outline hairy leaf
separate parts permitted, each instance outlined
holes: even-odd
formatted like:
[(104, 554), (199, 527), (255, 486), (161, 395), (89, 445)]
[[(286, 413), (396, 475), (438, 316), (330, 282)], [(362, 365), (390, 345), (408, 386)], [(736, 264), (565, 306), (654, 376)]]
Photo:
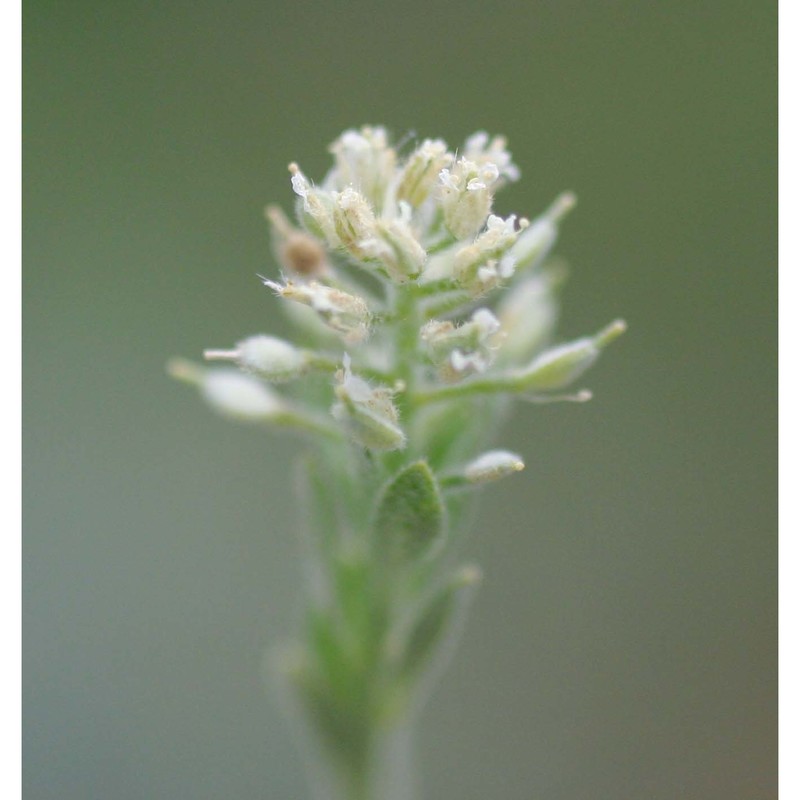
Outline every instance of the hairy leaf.
[(407, 466), (394, 477), (384, 489), (379, 501), (375, 522), (376, 547), (379, 553), (391, 563), (412, 563), (431, 551), (444, 533), (444, 508), (435, 476), (426, 462), (420, 461)]

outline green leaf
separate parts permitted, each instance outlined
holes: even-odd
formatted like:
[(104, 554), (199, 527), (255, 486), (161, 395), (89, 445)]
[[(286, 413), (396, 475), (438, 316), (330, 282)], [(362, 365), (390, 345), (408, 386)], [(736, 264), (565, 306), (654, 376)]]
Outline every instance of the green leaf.
[(352, 693), (353, 675), (353, 667), (352, 660), (344, 650), (342, 642), (335, 628), (335, 622), (331, 615), (318, 610), (309, 611), (308, 628), (308, 635), (310, 650), (316, 670), (325, 680), (330, 689), (331, 697), (346, 698)]
[(375, 522), (376, 547), (383, 558), (392, 563), (412, 563), (431, 551), (444, 534), (444, 508), (436, 479), (427, 463), (420, 460), (406, 467), (390, 481), (383, 491), (379, 501)]
[(332, 486), (333, 480), (324, 467), (320, 459), (305, 455), (296, 460), (294, 473), (296, 492), (299, 498), (299, 509), (302, 523), (300, 527), (304, 548), (311, 550), (311, 556), (318, 559), (318, 547), (323, 552), (331, 549), (340, 526), (341, 511), (335, 490)]
[(374, 580), (374, 575), (369, 562), (358, 555), (338, 558), (334, 565), (336, 603), (349, 649), (364, 668), (369, 668), (376, 658), (388, 624), (387, 617), (388, 612), (385, 594), (379, 581)]
[(369, 706), (365, 692), (354, 702), (349, 698), (343, 698), (337, 695), (328, 682), (305, 664), (300, 663), (292, 666), (286, 675), (312, 721), (316, 731), (332, 756), (347, 766), (349, 770), (357, 772), (361, 770), (368, 756), (370, 733)]
[(457, 627), (457, 623), (472, 596), (472, 590), (480, 580), (480, 571), (475, 566), (465, 566), (444, 587), (437, 592), (422, 610), (408, 632), (402, 654), (399, 671), (404, 678), (411, 678), (425, 666), (437, 650), (441, 650), (442, 643), (451, 637)]

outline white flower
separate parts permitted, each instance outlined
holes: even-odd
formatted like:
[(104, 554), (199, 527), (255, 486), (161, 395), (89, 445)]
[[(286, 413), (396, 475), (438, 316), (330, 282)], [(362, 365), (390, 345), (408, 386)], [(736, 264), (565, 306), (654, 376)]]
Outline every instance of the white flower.
[(352, 374), (350, 356), (345, 354), (343, 368), (338, 375), (338, 383), (334, 390), (337, 400), (331, 410), (333, 416), (356, 442), (371, 450), (392, 450), (404, 448), (406, 440), (405, 434), (399, 424), (399, 415), (392, 401), (392, 392), (385, 387), (373, 388), (363, 379)]
[(362, 260), (369, 257), (362, 247), (362, 243), (371, 239), (376, 233), (376, 217), (365, 196), (352, 187), (348, 187), (341, 192), (334, 193), (333, 224), (338, 242), (356, 258)]
[(516, 261), (513, 255), (513, 247), (520, 234), (530, 224), (526, 218), (520, 219), (517, 227), (516, 216), (512, 215), (505, 219), (491, 214), (486, 221), (486, 229), (469, 244), (454, 244), (429, 258), (422, 279), (426, 283), (442, 280), (454, 280), (477, 297), (484, 294), (514, 273)]
[(456, 325), (451, 321), (432, 320), (421, 329), (420, 337), (426, 343), (431, 360), (439, 367), (440, 377), (447, 382), (455, 382), (473, 373), (485, 371), (491, 363), (493, 354), (491, 344), (492, 340), (500, 330), (500, 323), (491, 311), (485, 308), (480, 308), (474, 312), (470, 320), (460, 325)]
[(291, 181), (293, 190), (302, 200), (302, 206), (304, 223), (313, 233), (326, 241), (333, 248), (341, 246), (335, 231), (333, 216), (333, 199), (329, 193), (315, 188), (301, 171), (297, 163), (291, 163), (288, 168), (292, 176)]
[(499, 176), (499, 171), (496, 165), (489, 163), (479, 165), (462, 157), (451, 169), (442, 169), (439, 175), (440, 189), (439, 198), (443, 213), (446, 227), (456, 239), (467, 239), (475, 235), (484, 224), (490, 211), (493, 198), (493, 188)]
[(383, 207), (386, 192), (394, 177), (397, 159), (395, 150), (389, 146), (387, 132), (383, 127), (363, 126), (360, 131), (352, 130), (345, 131), (330, 147), (330, 151), (335, 157), (336, 165), (326, 180), (326, 185), (333, 189), (342, 190), (349, 186), (355, 187), (375, 208), (379, 209)]
[(516, 263), (511, 255), (507, 255), (498, 260), (494, 259), (479, 267), (476, 274), (476, 280), (468, 287), (474, 295), (479, 296), (495, 288), (505, 282), (514, 274)]
[(381, 219), (376, 222), (372, 236), (360, 242), (360, 249), (365, 255), (380, 261), (391, 279), (399, 284), (418, 277), (426, 261), (427, 253), (415, 236), (410, 225), (410, 208), (406, 202), (400, 202), (401, 215), (397, 218), (386, 220)]
[(440, 368), (440, 377), (446, 382), (454, 382), (475, 373), (484, 372), (489, 365), (489, 361), (484, 354), (476, 352), (463, 352), (460, 348), (452, 351), (447, 361)]
[[(512, 214), (505, 219), (496, 215), (491, 215), (487, 218), (485, 231), (479, 235), (474, 244), (483, 254), (498, 256), (505, 252), (516, 240), (518, 235), (516, 227), (516, 215)], [(526, 228), (529, 223), (524, 217), (519, 223), (520, 229)]]
[(486, 228), (472, 243), (461, 248), (455, 253), (452, 270), (454, 279), (474, 294), (479, 295), (495, 287), (500, 281), (509, 277), (513, 274), (516, 261), (508, 252), (517, 240), (520, 230), (524, 230), (528, 225), (526, 218), (519, 221), (519, 231), (516, 225), (516, 216), (512, 215), (505, 219), (491, 214), (486, 221)]
[(495, 136), (490, 140), (488, 132), (480, 131), (471, 136), (466, 140), (463, 155), (467, 159), (479, 165), (490, 163), (494, 164), (498, 169), (500, 177), (512, 181), (518, 180), (520, 176), (519, 168), (512, 162), (512, 157), (507, 148), (507, 140), (502, 136)]
[(311, 307), (330, 328), (343, 335), (346, 341), (352, 343), (363, 341), (368, 336), (371, 316), (367, 305), (363, 298), (325, 285), (316, 281), (312, 281), (306, 284), (296, 284), (291, 281), (281, 284), (263, 277), (259, 276), (264, 284), (281, 297)]
[(408, 158), (400, 176), (396, 194), (398, 200), (407, 202), (415, 208), (423, 204), (430, 196), (437, 182), (437, 177), (442, 169), (453, 160), (453, 156), (448, 152), (446, 143), (440, 139), (432, 140), (426, 139)]

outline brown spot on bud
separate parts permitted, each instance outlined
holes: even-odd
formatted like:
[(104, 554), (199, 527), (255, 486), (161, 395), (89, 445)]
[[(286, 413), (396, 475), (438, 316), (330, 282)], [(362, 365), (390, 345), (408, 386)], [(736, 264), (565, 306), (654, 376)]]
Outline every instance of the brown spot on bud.
[(321, 244), (309, 234), (293, 226), (284, 214), (281, 209), (276, 206), (268, 206), (265, 210), (265, 215), (272, 227), (273, 243), (276, 255), (285, 269), (290, 272), (301, 276), (310, 277), (318, 276), (326, 272), (326, 256), (325, 251)]
[(279, 245), (280, 258), (285, 267), (295, 273), (302, 276), (317, 276), (324, 272), (326, 262), (325, 251), (319, 243), (308, 235), (301, 233), (294, 233)]

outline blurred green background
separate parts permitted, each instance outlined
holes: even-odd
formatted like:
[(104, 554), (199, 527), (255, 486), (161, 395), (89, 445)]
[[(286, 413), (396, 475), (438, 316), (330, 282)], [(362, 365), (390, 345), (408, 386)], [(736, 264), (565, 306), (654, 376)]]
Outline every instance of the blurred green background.
[(486, 578), (458, 656), (433, 698), (424, 721), (422, 755), (428, 798), (585, 800), (768, 799), (776, 795), (776, 6), (755, 0), (458, 3), (139, 2), (29, 0), (24, 3), (24, 621), (25, 781), (28, 800), (307, 798), (300, 758), (260, 672), (263, 652), (294, 629), (300, 595), (289, 468), (297, 443), (223, 422), (163, 374), (167, 357), (232, 343), (246, 333), (286, 330), (277, 305), (253, 275), (272, 269), (262, 205), (292, 202), (285, 164), (297, 158), (310, 176), (321, 177), (328, 163), (326, 147), (343, 129), (369, 122), (458, 142), (478, 128), (506, 133), (524, 179), (498, 198), (500, 211), (536, 214), (563, 188), (577, 191), (580, 205), (565, 225), (559, 251), (573, 266), (561, 331), (566, 338), (592, 331), (619, 314), (631, 328), (588, 378), (597, 398), (587, 406), (520, 407), (502, 442), (526, 455), (526, 473), (488, 491), (467, 555), (484, 564)]

